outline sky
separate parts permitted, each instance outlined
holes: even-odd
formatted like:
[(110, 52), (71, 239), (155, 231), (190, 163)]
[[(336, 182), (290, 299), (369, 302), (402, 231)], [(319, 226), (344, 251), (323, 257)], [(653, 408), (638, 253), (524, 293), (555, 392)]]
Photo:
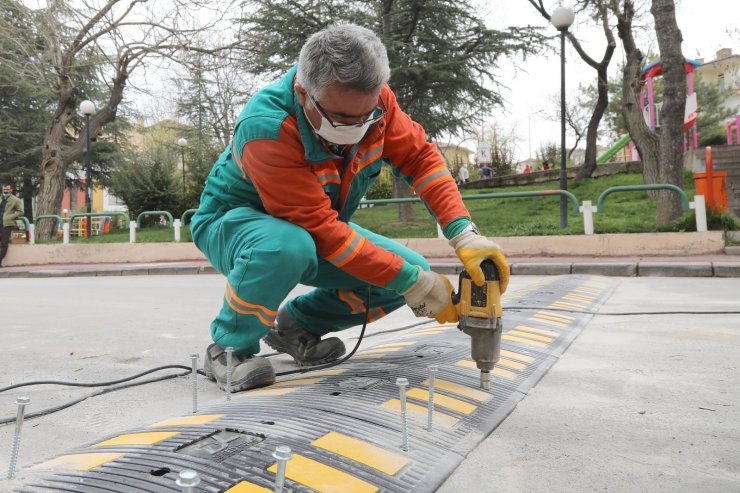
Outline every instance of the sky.
[[(557, 109), (551, 101), (552, 96), (559, 98), (560, 88), (560, 72), (559, 41), (558, 49), (546, 55), (516, 61), (501, 68), (501, 82), (509, 88), (501, 92), (507, 103), (503, 110), (498, 109), (493, 112), (495, 120), (507, 122), (507, 126), (513, 126), (518, 138), (515, 160), (525, 160), (530, 154), (534, 156), (541, 145), (550, 142), (560, 144), (560, 122), (546, 119), (541, 111), (554, 115)], [(679, 0), (677, 4), (677, 21), (683, 36), (682, 48), (685, 56), (694, 59), (702, 57), (708, 62), (714, 59), (716, 51), (724, 47), (732, 47), (734, 55), (740, 53), (740, 33), (728, 34), (728, 30), (737, 29), (740, 9), (736, 0)], [(558, 31), (545, 21), (526, 0), (487, 0), (485, 19), (490, 28), (501, 29), (507, 26), (528, 24), (547, 27), (554, 36)], [(595, 71), (583, 62), (575, 50), (567, 42), (566, 51), (566, 97), (574, 97), (580, 84), (589, 85), (595, 83)], [(591, 21), (577, 18), (571, 29), (591, 58), (601, 60), (606, 42), (602, 30)], [(648, 11), (641, 17), (650, 24), (651, 35), (642, 34), (638, 42), (643, 52), (658, 50), (652, 27), (652, 16)], [(616, 75), (618, 65), (624, 60), (624, 54), (615, 30), (617, 48), (610, 64), (610, 77)], [(547, 0), (543, 2), (550, 12), (561, 2)], [(566, 0), (561, 3), (572, 8), (576, 2)], [(601, 140), (600, 144), (609, 145), (609, 138)], [(580, 147), (586, 147), (582, 140)]]
[[(535, 156), (538, 149), (546, 143), (560, 143), (560, 123), (556, 119), (560, 89), (560, 72), (559, 41), (552, 45), (558, 49), (533, 57), (511, 60), (501, 59), (496, 71), (506, 105), (502, 108), (491, 108), (491, 120), (516, 135), (515, 160), (520, 161)], [(730, 35), (728, 31), (737, 30), (738, 8), (737, 0), (677, 0), (677, 18), (684, 40), (682, 47), (686, 57), (713, 60), (718, 49), (729, 46), (735, 54), (740, 53), (740, 31)], [(129, 92), (128, 99), (140, 112), (157, 120), (171, 117), (176, 95), (162, 81), (172, 74), (173, 67), (167, 62), (151, 62), (147, 70), (134, 74), (131, 81), (135, 86), (153, 88), (153, 95), (146, 96)], [(526, 0), (473, 0), (489, 28), (504, 29), (510, 26), (532, 25), (545, 27), (545, 33), (556, 35), (558, 31), (546, 22)], [(580, 84), (590, 85), (595, 83), (595, 71), (583, 62), (568, 42), (566, 48), (566, 98), (574, 98)], [(587, 52), (595, 59), (601, 60), (606, 42), (601, 27), (578, 15), (571, 29)], [(640, 18), (644, 24), (649, 22), (649, 28), (637, 33), (639, 45), (643, 52), (658, 52), (651, 15), (647, 10), (650, 0), (636, 0), (636, 3), (646, 5)], [(624, 56), (615, 30), (617, 48), (610, 64), (610, 77), (614, 77)], [(474, 149), (475, 136), (463, 135), (442, 140)], [(560, 2), (553, 0), (544, 0), (545, 7), (551, 12)], [(609, 136), (604, 135), (599, 144), (610, 146)], [(577, 0), (562, 0), (563, 5), (573, 7)], [(586, 147), (582, 140), (578, 147)]]

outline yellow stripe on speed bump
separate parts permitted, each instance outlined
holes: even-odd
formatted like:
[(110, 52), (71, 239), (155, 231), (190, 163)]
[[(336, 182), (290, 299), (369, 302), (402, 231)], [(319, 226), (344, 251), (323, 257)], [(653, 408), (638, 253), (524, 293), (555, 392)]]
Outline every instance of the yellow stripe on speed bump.
[(555, 308), (560, 308), (567, 309), (575, 311), (583, 311), (584, 307), (582, 306), (564, 302), (555, 302), (550, 305), (550, 307)]
[(550, 318), (534, 314), (529, 320), (548, 324), (553, 325), (557, 327), (566, 328), (569, 326), (569, 323), (565, 323), (560, 321), (554, 320)]
[(241, 481), (241, 482), (230, 488), (223, 493), (274, 493), (274, 489), (270, 489), (245, 481)]
[(594, 298), (589, 296), (574, 293), (570, 293), (565, 295), (564, 294), (563, 298), (586, 302), (590, 303), (593, 302)]
[(405, 341), (403, 342), (389, 343), (377, 346), (374, 346), (372, 349), (388, 348), (395, 347), (403, 347), (411, 345), (416, 344), (416, 341)]
[(168, 419), (148, 426), (150, 428), (155, 427), (178, 426), (201, 425), (214, 421), (226, 415), (224, 414), (206, 414), (202, 415), (198, 415), (175, 418)]
[(555, 313), (546, 311), (539, 311), (535, 315), (544, 317), (552, 319), (556, 321), (560, 321), (564, 323), (570, 323), (575, 320), (575, 317)]
[(123, 457), (124, 453), (108, 453), (103, 452), (99, 453), (90, 453), (63, 455), (32, 467), (29, 469), (38, 470), (63, 469), (68, 469), (80, 471), (88, 471), (119, 458)]
[(518, 370), (522, 370), (526, 368), (526, 365), (522, 363), (510, 360), (504, 358), (500, 358), (496, 365), (499, 365), (504, 367), (513, 369)]
[(514, 328), (514, 330), (521, 330), (534, 333), (553, 338), (557, 338), (560, 334), (554, 331), (543, 329), (536, 328), (524, 325), (519, 325)]
[[(320, 493), (376, 493), (379, 488), (356, 477), (324, 464), (295, 453), (292, 458), (286, 463), (286, 477), (291, 480), (302, 484)], [(274, 464), (266, 470), (275, 474), (278, 466)]]
[[(514, 372), (497, 367), (496, 367), (490, 372), (494, 375), (510, 379), (516, 378), (516, 373)], [(476, 363), (471, 360), (461, 360), (454, 364), (457, 366), (478, 370)]]
[[(446, 428), (451, 428), (459, 422), (458, 418), (436, 411), (433, 411), (434, 417), (434, 423)], [(421, 406), (407, 401), (406, 407), (409, 414), (418, 419), (423, 420), (425, 424), (426, 422), (428, 411), (426, 406)], [(378, 406), (380, 407), (400, 414), (400, 399), (391, 399)]]
[(181, 433), (178, 432), (147, 432), (143, 433), (136, 433), (120, 435), (118, 436), (93, 445), (93, 447), (98, 447), (122, 445), (152, 445), (177, 435)]
[(388, 475), (394, 475), (410, 462), (408, 458), (396, 453), (362, 440), (336, 432), (330, 432), (311, 443), (313, 446), (324, 449), (370, 467)]
[(529, 356), (514, 352), (502, 349), (500, 354), (505, 357), (525, 362), (531, 362), (535, 359)]
[(322, 378), (302, 378), (284, 381), (271, 385), (271, 388), (278, 387), (297, 386), (308, 385), (318, 383), (326, 380), (326, 378)]
[[(482, 403), (490, 399), (492, 395), (483, 391), (445, 380), (435, 379), (435, 389), (441, 390), (474, 400), (478, 401)], [(429, 381), (428, 379), (423, 382), (423, 385), (429, 386)]]
[(391, 352), (395, 352), (403, 349), (403, 347), (391, 347), (389, 348), (373, 348), (362, 351), (361, 354), (385, 354)]
[(508, 335), (503, 335), (501, 339), (528, 345), (532, 345), (530, 346), (542, 348), (548, 345), (540, 342), (525, 338)]
[(256, 390), (252, 390), (247, 392), (243, 392), (241, 396), (235, 397), (236, 398), (245, 398), (257, 396), (275, 396), (284, 395), (300, 389), (293, 387), (289, 387), (287, 388), (271, 388)]
[(312, 375), (317, 376), (321, 375), (322, 376), (329, 376), (338, 375), (346, 372), (347, 370), (348, 369), (331, 368), (330, 369), (313, 371), (311, 373)]
[[(435, 406), (451, 410), (462, 414), (469, 415), (477, 410), (478, 406), (468, 403), (464, 401), (440, 394), (436, 394), (434, 398)], [(429, 395), (428, 391), (420, 388), (412, 388), (407, 391), (407, 397), (427, 402)]]
[(506, 334), (513, 336), (522, 337), (542, 342), (548, 344), (553, 341), (553, 338), (539, 335), (531, 333), (525, 331), (515, 330), (511, 330)]

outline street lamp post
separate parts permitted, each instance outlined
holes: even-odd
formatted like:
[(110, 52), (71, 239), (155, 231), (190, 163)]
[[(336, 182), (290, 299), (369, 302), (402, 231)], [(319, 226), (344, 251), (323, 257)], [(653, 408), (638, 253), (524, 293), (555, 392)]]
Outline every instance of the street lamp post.
[[(567, 190), (566, 151), (566, 125), (565, 114), (566, 110), (565, 93), (565, 39), (567, 30), (572, 24), (574, 20), (574, 11), (566, 7), (560, 6), (553, 11), (551, 18), (551, 22), (554, 27), (560, 31), (561, 49), (561, 129), (561, 152), (560, 175), (560, 190)], [(561, 228), (568, 228), (568, 217), (567, 200), (565, 196), (561, 196), (560, 209), (560, 222)]]
[[(86, 154), (85, 158), (86, 174), (86, 211), (89, 215), (92, 211), (92, 206), (91, 202), (92, 194), (92, 182), (91, 159), (90, 118), (95, 112), (95, 106), (93, 102), (89, 100), (84, 100), (80, 105), (80, 110), (83, 115), (85, 115), (86, 141)], [(91, 223), (92, 217), (88, 215), (86, 219), (86, 237), (90, 239), (91, 231)]]
[(183, 204), (187, 198), (185, 196), (186, 192), (186, 182), (185, 159), (185, 148), (188, 143), (187, 139), (183, 138), (179, 138), (176, 143), (180, 148), (181, 153), (182, 175), (183, 200)]

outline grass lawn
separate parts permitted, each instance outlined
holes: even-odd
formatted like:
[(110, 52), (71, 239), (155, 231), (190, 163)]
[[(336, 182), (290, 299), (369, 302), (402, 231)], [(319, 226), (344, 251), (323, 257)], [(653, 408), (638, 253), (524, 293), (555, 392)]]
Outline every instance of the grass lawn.
[[(584, 234), (582, 215), (573, 213), (572, 205), (568, 201), (569, 215), (569, 226), (566, 230), (560, 229), (560, 196), (553, 196), (471, 200), (465, 202), (473, 219), (483, 234), (490, 236), (534, 236), (568, 234)], [(688, 211), (673, 225), (659, 229), (654, 226), (657, 200), (648, 198), (645, 192), (618, 192), (610, 195), (604, 202), (605, 212), (594, 214), (594, 233), (669, 231), (695, 229), (693, 211)], [(389, 237), (437, 237), (436, 226), (423, 205), (414, 203), (415, 220), (410, 224), (401, 224), (398, 220), (398, 205), (386, 205), (360, 209), (355, 213), (353, 221), (366, 228)], [(606, 189), (613, 186), (643, 184), (642, 174), (620, 174), (607, 177), (569, 182), (569, 189), (581, 203), (585, 200), (591, 200), (595, 209), (597, 197)], [(464, 196), (487, 193), (555, 189), (559, 188), (557, 182), (538, 185), (477, 190), (473, 191), (462, 190)], [(694, 183), (688, 174), (683, 187), (691, 201), (694, 195)]]
[[(567, 234), (584, 234), (582, 215), (574, 213), (572, 206), (568, 201), (569, 227), (565, 230), (560, 228), (560, 196), (555, 196), (469, 200), (466, 204), (475, 222), (485, 236), (541, 236)], [(621, 192), (610, 194), (604, 203), (605, 212), (594, 214), (594, 233), (630, 233), (664, 231), (695, 231), (694, 210), (685, 211), (682, 217), (670, 225), (658, 229), (654, 224), (657, 200), (648, 198), (645, 192)], [(353, 221), (362, 226), (380, 234), (393, 238), (437, 237), (436, 226), (423, 204), (414, 204), (415, 219), (410, 223), (401, 224), (398, 220), (398, 205), (383, 205), (360, 209), (354, 214)], [(586, 200), (591, 200), (595, 209), (598, 196), (609, 187), (625, 185), (638, 185), (643, 183), (642, 174), (618, 174), (607, 177), (569, 182), (569, 191), (575, 195), (580, 203)], [(136, 242), (174, 242), (173, 231), (170, 227), (150, 226), (137, 231)], [(89, 238), (70, 238), (71, 243), (100, 243), (129, 242), (129, 234), (127, 230), (112, 230), (109, 234)], [(462, 191), (463, 196), (487, 193), (558, 189), (558, 183), (549, 183), (541, 185)], [(714, 218), (709, 216), (709, 229), (739, 229), (740, 225), (729, 216)], [(694, 198), (695, 188), (691, 173), (686, 173), (684, 181), (684, 189), (690, 201)], [(192, 241), (188, 226), (181, 229), (181, 241), (186, 242)]]
[[(143, 227), (136, 232), (136, 243), (155, 242), (174, 242), (174, 231), (171, 227), (155, 226)], [(110, 233), (99, 236), (91, 236), (90, 239), (84, 238), (70, 237), (70, 243), (129, 243), (129, 233), (128, 229), (112, 229)], [(181, 242), (192, 242), (189, 227), (181, 228)], [(61, 243), (61, 239), (50, 241), (37, 241), (37, 243)]]

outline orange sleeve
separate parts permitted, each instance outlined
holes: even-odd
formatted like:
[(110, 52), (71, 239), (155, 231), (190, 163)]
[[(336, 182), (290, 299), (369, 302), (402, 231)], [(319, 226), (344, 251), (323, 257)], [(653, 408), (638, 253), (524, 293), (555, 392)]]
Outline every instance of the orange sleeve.
[(438, 151), (435, 145), (427, 141), (424, 129), (401, 110), (393, 93), (387, 85), (380, 93), (387, 107), (384, 155), (405, 176), (412, 178), (414, 191), (426, 202), (443, 228), (453, 220), (463, 217), (470, 218), (470, 214), (464, 205), (456, 184), (447, 167), (443, 157)]
[(283, 123), (278, 140), (256, 140), (248, 142), (241, 150), (240, 165), (254, 185), (267, 212), (275, 217), (286, 220), (307, 230), (314, 240), (319, 255), (350, 274), (374, 285), (387, 286), (398, 274), (404, 263), (403, 258), (377, 246), (359, 234), (346, 223), (338, 220), (338, 212), (332, 209), (329, 199), (305, 160), (303, 147), (296, 127), (287, 121)]

